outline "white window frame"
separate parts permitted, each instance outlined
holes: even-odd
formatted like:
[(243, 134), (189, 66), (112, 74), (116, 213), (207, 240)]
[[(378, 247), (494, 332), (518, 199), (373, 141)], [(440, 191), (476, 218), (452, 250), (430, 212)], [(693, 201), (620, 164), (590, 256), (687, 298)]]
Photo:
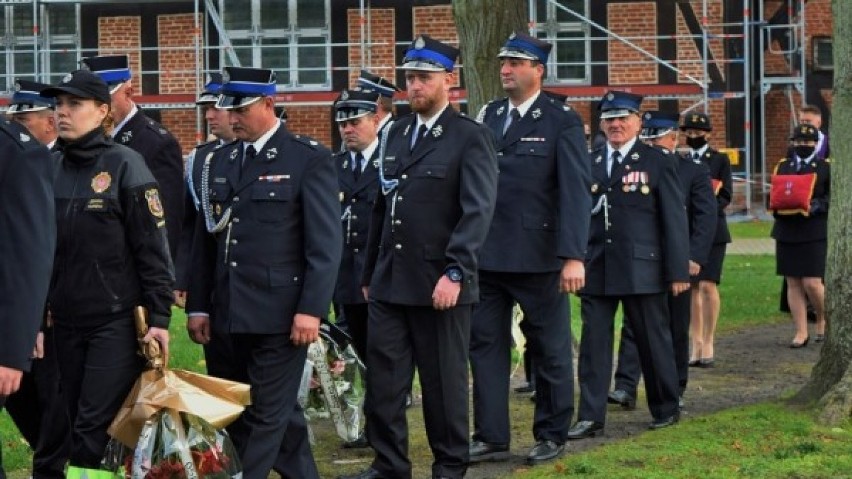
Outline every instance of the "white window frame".
[(52, 63), (51, 55), (54, 49), (59, 46), (66, 51), (66, 55), (72, 55), (76, 60), (82, 57), (81, 40), (79, 33), (81, 30), (81, 9), (80, 4), (73, 4), (74, 8), (74, 24), (75, 22), (74, 34), (58, 34), (54, 35), (50, 30), (50, 20), (51, 10), (55, 7), (62, 4), (55, 5), (41, 5), (41, 20), (40, 24), (43, 28), (41, 60), (42, 72), (40, 81), (52, 84), (57, 82), (51, 77), (59, 77), (70, 72), (63, 70), (54, 70)]
[[(529, 6), (530, 18), (534, 25), (531, 35), (547, 41), (554, 45), (547, 64), (547, 75), (544, 81), (546, 85), (566, 85), (587, 84), (591, 83), (591, 50), (590, 29), (588, 23), (579, 20), (568, 22), (556, 22), (556, 12), (557, 8), (550, 0), (546, 0), (546, 12), (537, 12), (537, 0), (529, 0)], [(583, 77), (563, 78), (558, 77), (558, 69), (556, 49), (558, 48), (557, 33), (583, 33), (583, 40), (575, 40), (583, 43), (584, 59), (582, 67), (584, 72)], [(579, 13), (589, 16), (590, 0), (585, 0), (583, 5), (584, 11)], [(540, 33), (544, 33), (543, 37)]]
[[(274, 65), (262, 65), (262, 58), (263, 38), (288, 39), (289, 71), (289, 82), (283, 83), (280, 74), (277, 91), (306, 91), (331, 88), (331, 38), (330, 23), (331, 9), (330, 0), (314, 0), (324, 4), (325, 14), (325, 27), (298, 28), (298, 15), (297, 0), (280, 0), (288, 4), (288, 16), (290, 23), (282, 28), (270, 29), (261, 29), (261, 0), (251, 0), (251, 29), (229, 30), (225, 24), (227, 34), (231, 40), (250, 40), (252, 52), (251, 59), (251, 65), (241, 65), (248, 67), (260, 67), (281, 70)], [(300, 37), (319, 37), (324, 38), (325, 65), (326, 73), (324, 83), (301, 83), (300, 78), (298, 51)], [(224, 23), (224, 13), (228, 6), (228, 0), (219, 0), (219, 10)], [(220, 63), (225, 66), (230, 64), (226, 52), (220, 50)], [(318, 46), (312, 43), (311, 47)], [(272, 48), (282, 48), (276, 46)]]

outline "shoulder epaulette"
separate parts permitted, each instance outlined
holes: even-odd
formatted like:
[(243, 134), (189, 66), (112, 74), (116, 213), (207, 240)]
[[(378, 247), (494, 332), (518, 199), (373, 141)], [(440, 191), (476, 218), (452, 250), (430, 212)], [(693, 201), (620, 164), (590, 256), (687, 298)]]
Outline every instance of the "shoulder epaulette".
[(312, 149), (316, 149), (321, 145), (315, 140), (307, 136), (297, 134), (293, 136), (298, 142), (304, 144)]
[(13, 123), (7, 120), (0, 121), (0, 128), (5, 133), (16, 143), (23, 149), (30, 148), (41, 144), (33, 138), (25, 128), (15, 123)]

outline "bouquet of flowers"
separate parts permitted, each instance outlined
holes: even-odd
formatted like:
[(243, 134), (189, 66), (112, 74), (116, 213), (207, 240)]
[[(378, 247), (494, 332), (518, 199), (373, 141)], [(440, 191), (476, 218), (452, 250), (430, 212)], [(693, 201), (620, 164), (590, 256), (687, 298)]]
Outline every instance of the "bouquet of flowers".
[(104, 463), (105, 468), (116, 472), (117, 477), (129, 479), (228, 479), (241, 477), (241, 467), (234, 447), (225, 430), (218, 430), (198, 416), (169, 409), (161, 411), (145, 422), (135, 450), (131, 450), (114, 441), (110, 444)]
[(308, 354), (299, 394), (299, 400), (309, 420), (331, 418), (338, 436), (345, 441), (355, 441), (363, 432), (364, 372), (365, 368), (351, 344), (347, 334), (332, 324), (324, 321), (321, 326), (319, 339), (308, 347)]

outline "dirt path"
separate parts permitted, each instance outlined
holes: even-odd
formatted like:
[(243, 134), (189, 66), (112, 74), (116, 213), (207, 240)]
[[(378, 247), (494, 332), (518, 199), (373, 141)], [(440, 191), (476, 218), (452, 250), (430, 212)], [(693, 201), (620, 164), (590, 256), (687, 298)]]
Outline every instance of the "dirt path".
[[(682, 420), (724, 409), (777, 398), (784, 393), (803, 385), (818, 357), (820, 346), (812, 342), (804, 349), (790, 349), (788, 345), (793, 333), (792, 324), (785, 322), (781, 324), (772, 324), (728, 334), (718, 339), (716, 347), (716, 367), (711, 369), (692, 368)], [(524, 463), (525, 456), (534, 443), (531, 433), (532, 405), (527, 395), (511, 393), (511, 417), (521, 418), (513, 423), (512, 456), (508, 462), (478, 464), (470, 467), (466, 477), (470, 479), (491, 479), (511, 476), (514, 470), (529, 468)], [(651, 419), (644, 397), (644, 386), (640, 384), (637, 410), (624, 412), (619, 406), (609, 406), (605, 436), (580, 441), (568, 442), (567, 455), (646, 432)], [(371, 450), (350, 450), (320, 447), (315, 449), (316, 459), (323, 478), (333, 478), (342, 473), (350, 473), (367, 467), (372, 459)], [(411, 451), (415, 478), (430, 478), (431, 455), (422, 432), (414, 432), (413, 428), (422, 428), (419, 400), (409, 412), (409, 424), (413, 435), (421, 436), (411, 441)], [(321, 428), (315, 429), (319, 442), (329, 441), (340, 444), (332, 433)], [(519, 377), (512, 386), (522, 385)], [(521, 376), (523, 371), (518, 371), (515, 376)]]
[[(804, 384), (818, 358), (820, 346), (811, 342), (808, 347), (801, 349), (790, 349), (788, 345), (793, 333), (791, 324), (785, 323), (758, 327), (727, 335), (717, 340), (715, 369), (690, 368), (690, 382), (685, 396), (686, 406), (682, 414), (682, 420), (724, 409), (778, 398), (782, 394)], [(619, 406), (609, 405), (605, 436), (568, 443), (568, 454), (589, 449), (634, 435), (646, 432), (651, 417), (644, 399), (643, 385), (640, 385), (640, 397), (635, 411), (623, 411)], [(509, 462), (476, 465), (470, 468), (466, 477), (470, 479), (489, 479), (509, 476), (513, 470), (526, 467), (523, 461), (528, 449), (534, 444), (530, 431), (513, 430), (512, 458)], [(527, 408), (531, 414), (531, 401), (514, 393), (512, 408)]]

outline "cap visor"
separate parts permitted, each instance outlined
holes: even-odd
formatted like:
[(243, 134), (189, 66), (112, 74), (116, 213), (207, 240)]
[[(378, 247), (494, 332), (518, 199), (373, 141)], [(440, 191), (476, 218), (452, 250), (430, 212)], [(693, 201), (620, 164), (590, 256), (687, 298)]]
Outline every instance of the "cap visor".
[(217, 103), (219, 95), (206, 93), (208, 94), (203, 94), (199, 97), (195, 103), (198, 105), (213, 104)]
[(116, 84), (110, 85), (108, 85), (109, 91), (111, 95), (116, 93), (126, 82), (127, 81), (123, 81)]
[(221, 94), (216, 103), (216, 108), (229, 110), (249, 106), (264, 97), (261, 96), (253, 96), (235, 95)]
[(13, 114), (34, 112), (46, 110), (51, 107), (45, 106), (25, 106), (23, 105), (11, 104), (6, 112), (8, 114)]
[(513, 49), (506, 49), (504, 48), (498, 53), (497, 58), (511, 58), (524, 59), (534, 61), (540, 60), (537, 56), (533, 54)]
[(601, 119), (606, 119), (624, 117), (628, 116), (634, 112), (628, 109), (611, 109), (613, 110), (608, 110), (601, 113)]
[(80, 98), (89, 99), (98, 99), (93, 94), (85, 92), (84, 91), (74, 87), (64, 86), (56, 86), (45, 89), (40, 94), (46, 97), (55, 97), (61, 94), (69, 94)]
[(403, 70), (428, 71), (432, 72), (447, 71), (443, 66), (437, 65), (433, 63), (417, 60), (404, 62), (399, 68)]
[(340, 111), (336, 112), (335, 122), (341, 122), (358, 118), (364, 117), (373, 112), (364, 110), (359, 110), (358, 112), (350, 113), (346, 111)]

